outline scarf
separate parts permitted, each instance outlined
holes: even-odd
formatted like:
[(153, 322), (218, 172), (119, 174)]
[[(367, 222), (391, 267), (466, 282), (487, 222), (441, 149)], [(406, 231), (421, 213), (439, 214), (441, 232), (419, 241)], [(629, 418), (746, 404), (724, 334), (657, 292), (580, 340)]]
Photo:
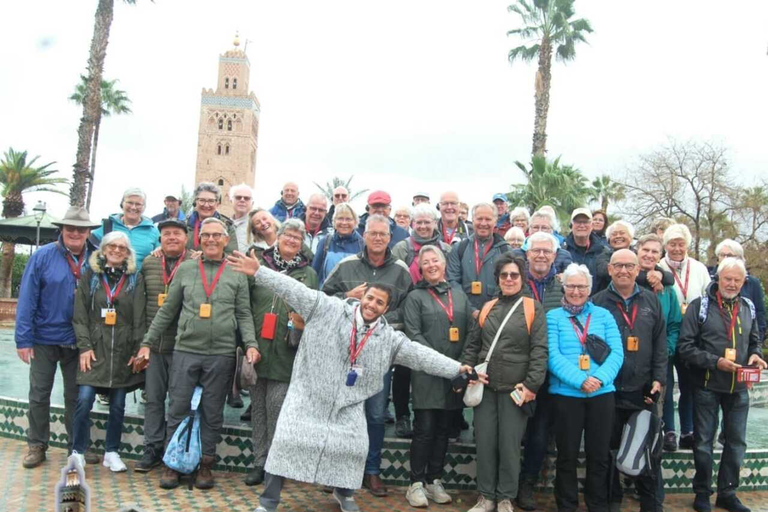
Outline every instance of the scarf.
[(273, 254), (273, 261), (276, 268), (281, 271), (285, 272), (294, 268), (298, 266), (302, 261), (300, 251), (295, 255), (293, 259), (287, 261), (282, 258), (279, 252), (279, 250), (276, 245)]
[(683, 264), (686, 263), (687, 257), (687, 256), (681, 261), (675, 261), (671, 260), (668, 256), (665, 256), (665, 261), (669, 267), (670, 269), (675, 270), (682, 268)]
[(586, 304), (581, 305), (577, 306), (570, 304), (566, 299), (564, 295), (561, 300), (561, 304), (563, 308), (569, 315), (574, 316), (578, 316), (583, 310)]

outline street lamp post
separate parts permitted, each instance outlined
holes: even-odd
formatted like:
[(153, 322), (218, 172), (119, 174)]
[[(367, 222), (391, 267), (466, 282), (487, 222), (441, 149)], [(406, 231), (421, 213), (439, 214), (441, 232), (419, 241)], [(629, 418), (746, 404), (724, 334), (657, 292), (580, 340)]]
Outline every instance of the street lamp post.
[(42, 201), (38, 201), (33, 210), (37, 226), (36, 229), (36, 249), (39, 248), (40, 236), (40, 226), (43, 218), (46, 212), (46, 203)]

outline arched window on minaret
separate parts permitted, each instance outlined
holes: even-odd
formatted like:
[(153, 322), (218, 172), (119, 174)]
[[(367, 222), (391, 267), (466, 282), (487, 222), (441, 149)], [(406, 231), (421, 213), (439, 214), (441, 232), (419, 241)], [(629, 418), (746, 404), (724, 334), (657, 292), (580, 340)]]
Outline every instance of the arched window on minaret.
[(225, 154), (228, 155), (230, 154), (230, 146), (227, 144), (225, 147)]
[(232, 120), (228, 120), (227, 123), (227, 129), (228, 131), (232, 131)]
[(220, 118), (218, 121), (218, 129), (221, 130), (223, 129), (223, 119)]
[(218, 144), (217, 149), (217, 154), (220, 155), (222, 154), (222, 148), (221, 144)]
[(229, 89), (229, 78), (227, 77), (225, 77), (224, 82), (225, 89)]
[(233, 78), (233, 82), (232, 82), (233, 84), (232, 89), (237, 89), (237, 78)]
[(223, 179), (219, 179), (218, 182), (218, 186), (224, 186), (224, 181)]

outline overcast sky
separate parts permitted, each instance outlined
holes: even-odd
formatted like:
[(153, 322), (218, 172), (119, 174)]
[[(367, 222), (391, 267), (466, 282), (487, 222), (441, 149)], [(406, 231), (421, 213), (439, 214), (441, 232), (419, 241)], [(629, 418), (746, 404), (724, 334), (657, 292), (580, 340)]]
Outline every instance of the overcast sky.
[[(194, 185), (201, 88), (216, 87), (218, 56), (229, 48), (238, 29), (251, 62), (251, 87), (262, 104), (256, 174), (256, 203), (268, 207), (278, 198), (281, 183), (290, 178), (299, 183), (303, 197), (316, 190), (312, 182), (354, 175), (353, 187), (382, 188), (392, 193), (396, 205), (409, 203), (413, 191), (424, 190), (435, 198), (442, 190), (455, 189), (470, 203), (486, 200), (523, 179), (513, 161), (529, 161), (533, 120), (535, 64), (509, 64), (506, 53), (519, 42), (505, 33), (518, 25), (516, 16), (507, 12), (509, 1), (481, 0), (350, 0), (277, 2), (262, 0), (138, 0), (134, 7), (117, 0), (105, 67), (105, 79), (116, 79), (133, 101), (133, 114), (102, 121), (93, 212), (98, 217), (116, 211), (123, 188), (143, 186), (149, 194), (148, 215), (160, 212), (163, 195)], [(575, 62), (554, 65), (548, 132), (549, 155), (581, 168), (590, 178), (603, 173), (619, 176), (637, 157), (672, 137), (714, 140), (728, 146), (733, 170), (747, 185), (768, 174), (765, 119), (768, 112), (768, 1), (739, 1), (738, 10), (710, 0), (626, 2), (577, 0), (577, 15), (589, 18), (595, 30), (587, 45), (578, 46)], [(63, 176), (70, 178), (81, 109), (66, 100), (86, 65), (97, 1), (28, 0), (1, 4), (0, 56), (4, 62), (0, 90), (0, 149), (27, 150), (44, 162), (55, 161)], [(44, 195), (52, 214), (62, 216), (68, 199)], [(31, 193), (26, 198), (29, 209), (41, 195)]]

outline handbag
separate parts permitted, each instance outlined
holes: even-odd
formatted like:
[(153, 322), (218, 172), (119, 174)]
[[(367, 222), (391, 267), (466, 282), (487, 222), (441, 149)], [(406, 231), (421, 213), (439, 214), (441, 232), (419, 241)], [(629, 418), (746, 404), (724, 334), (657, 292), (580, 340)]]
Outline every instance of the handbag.
[[(599, 336), (592, 334), (588, 334), (585, 343), (586, 351), (597, 364), (602, 365), (610, 354), (611, 350), (605, 341)], [(583, 332), (584, 328), (576, 316), (572, 318), (582, 332)]]
[[(496, 333), (493, 341), (483, 363), (478, 364), (474, 369), (479, 373), (487, 373), (488, 364), (494, 349), (506, 324), (514, 312), (524, 299), (521, 297), (514, 305), (507, 314), (503, 320)], [(475, 407), (481, 403), (483, 396), (484, 384), (478, 381), (467, 389), (463, 399), (466, 406), (471, 407)]]
[(200, 435), (200, 415), (197, 411), (202, 395), (203, 387), (197, 386), (194, 391), (191, 403), (191, 411), (189, 416), (185, 418), (177, 428), (166, 449), (163, 460), (166, 466), (182, 474), (191, 474), (198, 468), (202, 455)]

